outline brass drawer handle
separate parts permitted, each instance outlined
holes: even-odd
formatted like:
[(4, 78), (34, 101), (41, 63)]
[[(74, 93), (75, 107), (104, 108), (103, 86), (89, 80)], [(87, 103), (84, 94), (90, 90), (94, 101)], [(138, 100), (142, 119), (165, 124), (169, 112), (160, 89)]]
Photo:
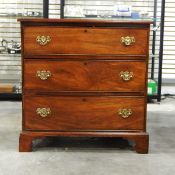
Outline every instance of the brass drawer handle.
[(39, 70), (38, 72), (37, 70), (36, 76), (38, 77), (42, 80), (47, 80), (50, 76), (51, 78), (51, 72), (49, 71), (43, 70)]
[(127, 81), (131, 80), (134, 76), (133, 72), (125, 71), (121, 71), (120, 73), (120, 77), (125, 81)]
[(37, 36), (36, 38), (36, 42), (43, 46), (47, 45), (50, 41), (51, 43), (51, 37), (50, 36), (46, 36), (42, 35), (43, 36)]
[(131, 113), (133, 113), (131, 109), (127, 109), (123, 108), (125, 109), (119, 109), (118, 111), (118, 115), (119, 115), (123, 118), (127, 118), (133, 114)]
[(50, 108), (37, 108), (36, 111), (36, 113), (42, 117), (43, 118), (44, 118), (51, 114), (51, 112)]
[(125, 45), (125, 46), (129, 46), (133, 44), (134, 42), (135, 44), (135, 37), (131, 36), (132, 37), (128, 36), (125, 36), (127, 37), (121, 37), (121, 43)]

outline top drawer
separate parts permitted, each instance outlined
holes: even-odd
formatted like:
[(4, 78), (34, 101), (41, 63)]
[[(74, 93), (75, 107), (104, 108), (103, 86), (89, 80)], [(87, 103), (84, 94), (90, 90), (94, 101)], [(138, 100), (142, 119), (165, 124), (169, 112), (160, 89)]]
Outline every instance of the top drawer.
[(70, 54), (74, 54), (97, 55), (141, 55), (145, 56), (148, 52), (148, 36), (149, 32), (148, 29), (143, 28), (139, 29), (129, 28), (104, 28), (82, 27), (67, 27), (45, 26), (27, 26), (23, 28), (24, 39), (23, 37), (24, 47), (24, 56), (28, 57), (33, 55), (47, 55)]

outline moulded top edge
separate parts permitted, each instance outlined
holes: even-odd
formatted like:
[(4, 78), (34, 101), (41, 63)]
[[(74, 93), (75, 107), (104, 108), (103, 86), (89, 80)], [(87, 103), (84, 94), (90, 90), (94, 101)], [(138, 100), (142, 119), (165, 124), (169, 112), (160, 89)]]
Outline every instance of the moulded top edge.
[(69, 18), (65, 19), (61, 19), (49, 18), (50, 19), (46, 18), (19, 18), (18, 21), (23, 22), (31, 22), (44, 23), (42, 22), (51, 23), (88, 23), (101, 24), (99, 23), (108, 24), (151, 24), (154, 22), (150, 19), (146, 19), (148, 20), (143, 19), (142, 21), (142, 19), (136, 20), (132, 19), (128, 20), (124, 19), (125, 20), (118, 19), (120, 20), (114, 19), (67, 19)]

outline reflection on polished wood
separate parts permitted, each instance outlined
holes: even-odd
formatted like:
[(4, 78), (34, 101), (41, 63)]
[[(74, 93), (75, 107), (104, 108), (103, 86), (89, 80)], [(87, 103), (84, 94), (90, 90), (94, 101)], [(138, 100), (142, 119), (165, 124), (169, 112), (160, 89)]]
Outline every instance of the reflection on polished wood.
[(92, 20), (54, 19), (20, 19), (22, 32), (23, 56), (23, 126), (19, 141), (19, 151), (24, 152), (32, 151), (32, 140), (39, 138), (56, 136), (73, 137), (119, 137), (135, 141), (134, 149), (139, 153), (148, 153), (149, 134), (146, 131), (146, 114), (147, 80), (148, 48), (150, 22), (140, 22)]

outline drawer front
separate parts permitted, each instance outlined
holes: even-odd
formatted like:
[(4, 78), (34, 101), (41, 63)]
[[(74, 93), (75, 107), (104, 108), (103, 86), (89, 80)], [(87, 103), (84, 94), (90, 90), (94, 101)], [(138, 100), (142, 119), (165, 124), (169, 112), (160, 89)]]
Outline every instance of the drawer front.
[(148, 51), (148, 33), (149, 35), (148, 29), (119, 28), (88, 28), (54, 27), (31, 27), (27, 26), (29, 27), (24, 27), (23, 31), (24, 37), (24, 56), (40, 55), (73, 54), (105, 54), (109, 55), (113, 54), (126, 55), (147, 55)]
[(116, 97), (112, 96), (108, 97), (63, 97), (59, 96), (55, 97), (37, 97), (25, 96), (23, 101), (25, 110), (23, 111), (24, 115), (24, 128), (27, 130), (59, 130), (57, 131), (76, 130), (144, 130), (144, 105), (144, 98), (140, 97)]
[(24, 66), (24, 89), (36, 90), (41, 92), (44, 91), (56, 91), (54, 92), (63, 91), (103, 91), (132, 92), (142, 92), (145, 90), (146, 62), (132, 61), (86, 61), (44, 61), (36, 60), (34, 61), (26, 60)]

